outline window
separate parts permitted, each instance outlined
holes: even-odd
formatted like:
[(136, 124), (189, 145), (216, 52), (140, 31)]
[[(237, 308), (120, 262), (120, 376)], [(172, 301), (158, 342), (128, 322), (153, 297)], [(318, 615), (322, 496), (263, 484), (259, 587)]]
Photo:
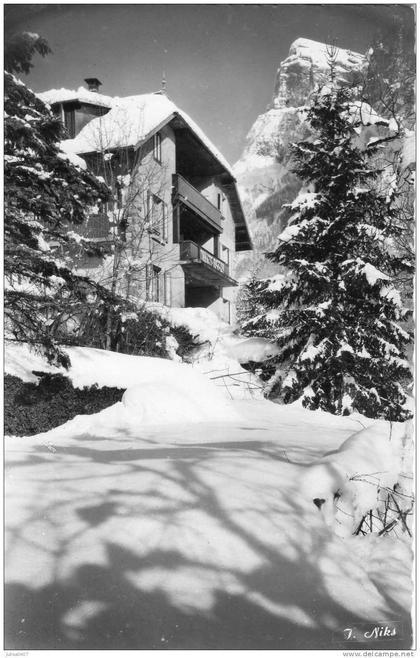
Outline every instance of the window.
[(117, 207), (120, 211), (123, 207), (124, 203), (123, 198), (127, 194), (123, 195), (123, 189), (121, 185), (117, 185), (116, 190), (116, 197)]
[(222, 203), (222, 198), (220, 193), (218, 193), (217, 196), (217, 208), (220, 212)]
[(67, 130), (70, 138), (74, 138), (75, 136), (75, 113), (73, 109), (65, 109), (64, 112), (64, 123)]
[(153, 137), (153, 154), (154, 158), (157, 162), (161, 163), (162, 159), (161, 157), (162, 153), (161, 144), (161, 134), (159, 133), (155, 133)]
[(149, 226), (149, 232), (155, 235), (165, 242), (168, 240), (168, 228), (167, 205), (163, 200), (156, 195), (149, 192), (147, 199), (147, 219)]
[(111, 198), (105, 202), (100, 202), (98, 203), (99, 213), (105, 214), (112, 213), (114, 210), (116, 206), (116, 202), (115, 198)]
[(100, 213), (111, 213), (117, 210), (122, 210), (126, 207), (127, 201), (127, 188), (123, 187), (118, 181), (114, 187), (112, 197), (105, 202), (99, 202), (98, 205)]
[(161, 271), (160, 268), (154, 265), (146, 265), (146, 296), (148, 301), (160, 302), (160, 275)]

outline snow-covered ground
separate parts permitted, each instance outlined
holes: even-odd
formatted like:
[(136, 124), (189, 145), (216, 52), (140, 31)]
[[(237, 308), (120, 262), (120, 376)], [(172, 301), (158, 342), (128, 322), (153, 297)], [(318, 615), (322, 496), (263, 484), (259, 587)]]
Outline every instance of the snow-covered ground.
[[(148, 303), (148, 309), (163, 317), (173, 326), (186, 328), (194, 338), (196, 343), (188, 358), (194, 370), (203, 374), (230, 399), (262, 399), (262, 382), (240, 364), (251, 361), (260, 362), (277, 353), (278, 347), (265, 338), (249, 338), (236, 334), (228, 324), (221, 320), (211, 310), (200, 308), (169, 308), (157, 303)], [(97, 350), (76, 347), (67, 349), (72, 364), (70, 370), (64, 373), (71, 379), (75, 387), (90, 386), (94, 384), (101, 386), (114, 386), (123, 388), (141, 383), (147, 378), (149, 382), (160, 375), (159, 360), (152, 358), (143, 360), (141, 369), (131, 367), (130, 356)], [(25, 381), (38, 381), (32, 371), (64, 372), (58, 368), (48, 365), (41, 357), (33, 352), (24, 344), (10, 343), (5, 353), (5, 372), (16, 376)], [(175, 351), (178, 345), (173, 336), (168, 336), (167, 343), (168, 355), (175, 361), (181, 361)], [(168, 368), (168, 362), (163, 360), (164, 368)]]
[[(251, 398), (239, 399), (198, 372), (195, 366), (162, 360), (116, 354), (73, 347), (71, 377), (79, 387), (92, 382), (129, 388), (122, 401), (92, 416), (79, 416), (57, 429), (32, 437), (6, 437), (6, 646), (10, 649), (130, 649), (352, 649), (356, 644), (344, 642), (345, 629), (354, 628), (356, 633), (388, 624), (398, 625), (397, 635), (379, 645), (385, 649), (410, 647), (411, 572), (412, 560), (409, 534), (401, 526), (398, 533), (353, 535), (354, 513), (364, 514), (379, 485), (390, 486), (403, 475), (409, 477), (411, 435), (407, 426), (375, 422), (356, 415), (343, 418)], [(9, 351), (5, 369), (27, 379), (42, 363), (17, 348)], [(365, 649), (376, 644), (372, 637), (365, 640)]]

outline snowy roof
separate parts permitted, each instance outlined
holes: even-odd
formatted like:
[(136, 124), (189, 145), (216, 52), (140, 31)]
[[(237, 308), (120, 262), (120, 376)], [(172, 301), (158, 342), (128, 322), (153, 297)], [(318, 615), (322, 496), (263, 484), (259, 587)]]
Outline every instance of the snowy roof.
[(64, 89), (45, 92), (37, 95), (45, 102), (52, 103), (74, 100), (98, 104), (112, 108), (106, 115), (94, 119), (87, 124), (74, 139), (64, 142), (66, 151), (81, 154), (102, 150), (138, 145), (175, 117), (181, 118), (212, 155), (216, 158), (226, 171), (234, 177), (231, 167), (224, 157), (189, 115), (180, 109), (164, 94), (153, 93), (124, 97), (111, 98), (94, 92), (89, 92), (81, 86), (76, 92)]
[(73, 152), (66, 149), (66, 143), (62, 142), (60, 145), (61, 152), (57, 155), (62, 159), (67, 160), (77, 167), (79, 167), (84, 170), (88, 168), (85, 160)]
[(112, 97), (103, 95), (96, 92), (92, 92), (81, 86), (76, 90), (72, 90), (64, 88), (58, 89), (53, 89), (36, 94), (45, 103), (51, 105), (58, 103), (74, 101), (78, 101), (82, 103), (86, 103), (108, 108), (112, 106), (113, 101)]

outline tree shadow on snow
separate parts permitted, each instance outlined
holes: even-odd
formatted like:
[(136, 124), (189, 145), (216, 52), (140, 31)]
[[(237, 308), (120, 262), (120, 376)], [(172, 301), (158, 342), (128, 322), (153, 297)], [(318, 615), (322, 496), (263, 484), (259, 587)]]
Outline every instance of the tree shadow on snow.
[[(78, 568), (69, 584), (56, 584), (36, 590), (17, 584), (6, 586), (5, 649), (12, 649), (216, 649), (350, 649), (356, 645), (343, 642), (337, 633), (322, 625), (314, 628), (306, 628), (269, 611), (242, 595), (231, 595), (219, 590), (210, 612), (183, 611), (171, 603), (163, 589), (152, 592), (141, 591), (125, 578), (124, 570), (145, 568), (145, 561), (116, 545), (108, 544), (109, 566), (84, 565)], [(298, 590), (291, 591), (285, 586), (282, 593), (283, 601), (288, 607), (297, 602), (305, 605), (315, 618), (330, 614), (336, 619), (342, 618), (345, 627), (366, 621), (354, 617), (336, 605), (326, 605), (325, 599), (308, 599), (308, 593), (320, 586), (313, 571), (309, 574), (295, 564), (290, 579), (300, 574), (297, 584)], [(251, 591), (280, 596), (275, 584), (278, 579), (278, 570), (270, 567), (250, 575), (245, 582)], [(181, 556), (168, 552), (156, 552), (147, 557), (146, 564), (149, 568), (159, 565), (176, 568), (182, 564)], [(411, 645), (408, 637), (394, 642), (370, 643), (369, 648), (377, 646), (388, 649), (407, 648)], [(84, 609), (83, 604), (91, 601), (103, 604), (91, 618)], [(72, 619), (72, 611), (79, 610), (83, 613), (83, 618)], [(290, 565), (279, 565), (282, 574), (285, 566), (290, 569)]]
[[(314, 534), (312, 546), (304, 545), (299, 536), (287, 530), (289, 518), (301, 514), (292, 492), (268, 503), (262, 512), (257, 498), (252, 513), (263, 517), (294, 552), (290, 558), (274, 542), (262, 537), (257, 524), (253, 527), (244, 523), (218, 495), (217, 485), (202, 475), (214, 470), (219, 477), (220, 464), (211, 461), (215, 454), (214, 446), (187, 446), (166, 449), (96, 450), (86, 447), (59, 448), (62, 456), (85, 458), (89, 462), (113, 464), (126, 461), (129, 474), (140, 481), (151, 474), (181, 488), (184, 496), (177, 498), (152, 484), (140, 493), (134, 489), (121, 488), (114, 475), (101, 474), (100, 500), (82, 491), (77, 499), (74, 493), (74, 479), (69, 475), (69, 499), (65, 500), (66, 482), (60, 482), (60, 498), (55, 505), (55, 513), (70, 502), (82, 525), (79, 535), (97, 530), (119, 515), (130, 533), (130, 524), (135, 522), (138, 505), (159, 498), (159, 504), (151, 514), (159, 518), (163, 528), (176, 528), (176, 515), (193, 510), (204, 512), (209, 521), (259, 558), (259, 566), (243, 568), (232, 559), (228, 566), (217, 566), (210, 552), (203, 556), (177, 548), (151, 547), (139, 536), (139, 552), (122, 545), (118, 537), (103, 540), (106, 557), (105, 564), (80, 563), (66, 579), (56, 577), (49, 585), (37, 588), (16, 582), (7, 583), (5, 598), (5, 649), (242, 649), (351, 649), (358, 648), (407, 649), (412, 646), (409, 615), (393, 601), (387, 600), (389, 619), (404, 621), (406, 630), (403, 638), (357, 645), (343, 641), (343, 628), (367, 622), (363, 617), (339, 604), (330, 594), (313, 553), (322, 555), (329, 532)], [(211, 598), (206, 606), (200, 604), (205, 594), (193, 580), (187, 601), (177, 598), (165, 579), (184, 570), (206, 572), (211, 583)], [(287, 461), (280, 453), (260, 441), (242, 448), (258, 451), (268, 460)], [(166, 458), (171, 460), (171, 472), (156, 472), (149, 460)], [(57, 566), (73, 538), (62, 537), (62, 544), (52, 558)], [(155, 573), (163, 573), (161, 581), (136, 580), (135, 575)], [(36, 501), (27, 501), (36, 519), (40, 513)], [(119, 511), (119, 499), (123, 497), (128, 511)], [(227, 581), (236, 583), (233, 589), (222, 584)], [(19, 530), (15, 530), (14, 541), (19, 542)]]
[(88, 458), (98, 463), (122, 462), (142, 460), (171, 459), (195, 459), (215, 455), (215, 451), (230, 450), (240, 450), (242, 454), (247, 451), (253, 451), (268, 455), (272, 458), (282, 461), (289, 461), (285, 455), (284, 449), (273, 443), (258, 441), (230, 441), (221, 443), (187, 444), (172, 447), (140, 448), (134, 448), (130, 447), (113, 450), (85, 447), (61, 447), (56, 450), (60, 454)]

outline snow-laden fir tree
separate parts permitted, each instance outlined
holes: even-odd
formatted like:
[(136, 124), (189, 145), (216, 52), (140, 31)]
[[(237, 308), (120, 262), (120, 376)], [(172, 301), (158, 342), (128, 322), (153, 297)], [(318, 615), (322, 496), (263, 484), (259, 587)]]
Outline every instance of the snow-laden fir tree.
[(396, 119), (407, 129), (413, 129), (415, 122), (415, 80), (416, 66), (415, 43), (415, 25), (413, 9), (407, 5), (402, 13), (398, 7), (391, 20), (378, 29), (367, 54), (368, 60), (368, 66), (362, 94), (381, 116), (388, 118), (392, 117)]
[(271, 379), (270, 388), (281, 382), (281, 396), (286, 404), (299, 399), (310, 409), (322, 409), (335, 414), (345, 414), (355, 410), (372, 417), (403, 420), (411, 414), (406, 408), (407, 398), (404, 387), (410, 380), (410, 369), (403, 352), (411, 337), (399, 324), (408, 317), (392, 279), (407, 266), (394, 249), (394, 241), (401, 229), (395, 218), (395, 195), (393, 190), (381, 191), (378, 181), (380, 177), (371, 160), (377, 151), (374, 141), (364, 149), (358, 145), (363, 105), (353, 102), (349, 90), (332, 87), (318, 91), (308, 111), (307, 120), (315, 134), (315, 139), (294, 144), (295, 171), (311, 190), (300, 194), (290, 206), (293, 213), (286, 228), (279, 237), (277, 247), (269, 257), (281, 266), (284, 276), (260, 282), (253, 293), (260, 310), (246, 322), (244, 329), (250, 334), (275, 338), (282, 351), (278, 357), (276, 375)]
[(86, 307), (89, 296), (100, 297), (106, 304), (109, 296), (107, 292), (73, 271), (70, 248), (72, 241), (80, 241), (73, 228), (85, 221), (90, 209), (99, 199), (108, 197), (108, 190), (96, 177), (70, 161), (60, 150), (59, 143), (64, 137), (64, 129), (59, 118), (20, 81), (12, 73), (28, 72), (31, 66), (30, 59), (35, 52), (45, 55), (49, 50), (45, 41), (36, 35), (24, 34), (11, 39), (6, 50), (5, 61), (11, 70), (5, 72), (4, 84), (5, 100), (4, 190), (5, 194), (4, 262), (5, 274), (5, 320), (7, 337), (42, 346), (48, 356), (66, 362), (67, 358), (58, 347), (59, 343), (71, 342), (70, 329), (70, 318), (78, 315)]
[[(397, 127), (398, 138), (389, 140), (389, 135), (385, 137), (377, 159), (384, 172), (383, 179), (391, 180), (398, 188), (398, 196), (395, 207), (399, 209), (398, 220), (404, 230), (395, 242), (401, 254), (411, 261), (413, 274), (415, 269), (414, 228), (415, 180), (414, 176), (415, 154), (415, 77), (416, 69), (415, 46), (415, 30), (412, 8), (406, 6), (402, 12), (399, 7), (391, 11), (392, 19), (388, 25), (379, 29), (368, 52), (368, 65), (362, 91), (362, 95), (381, 117), (388, 119)], [(412, 276), (406, 277), (402, 275), (399, 280), (398, 287), (408, 305), (412, 305), (412, 297), (413, 293)]]

